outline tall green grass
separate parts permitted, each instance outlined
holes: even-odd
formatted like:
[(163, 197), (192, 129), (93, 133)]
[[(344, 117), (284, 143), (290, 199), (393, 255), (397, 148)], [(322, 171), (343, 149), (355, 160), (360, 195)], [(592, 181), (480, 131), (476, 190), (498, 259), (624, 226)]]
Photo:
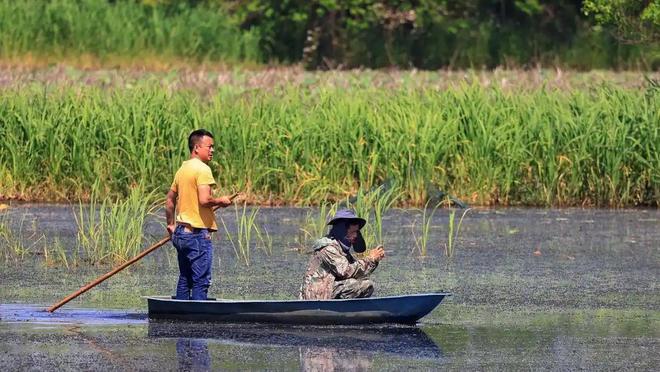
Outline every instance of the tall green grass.
[(112, 200), (108, 197), (98, 196), (95, 189), (89, 204), (80, 204), (75, 219), (78, 229), (78, 252), (73, 252), (75, 256), (96, 264), (107, 263), (122, 263), (137, 255), (141, 249), (144, 238), (143, 229), (147, 216), (154, 213), (159, 204), (154, 192), (147, 192), (140, 184), (132, 187), (128, 197), (118, 201)]
[(383, 218), (385, 214), (397, 200), (400, 194), (397, 186), (387, 187), (380, 185), (370, 190), (359, 189), (352, 203), (349, 197), (343, 205), (355, 211), (356, 215), (366, 220), (366, 224), (361, 230), (363, 237), (368, 248), (372, 248), (378, 245), (384, 245), (383, 232)]
[(445, 254), (449, 259), (453, 258), (455, 250), (456, 245), (464, 218), (471, 209), (469, 208), (464, 210), (457, 224), (455, 223), (456, 217), (456, 210), (452, 209), (449, 214), (447, 229), (447, 241), (445, 244)]
[(261, 248), (264, 253), (269, 256), (273, 254), (272, 245), (273, 247), (273, 240), (265, 226), (261, 226), (256, 222), (259, 210), (259, 207), (248, 209), (247, 203), (243, 203), (243, 207), (239, 207), (238, 204), (234, 204), (234, 222), (236, 230), (233, 235), (224, 218), (220, 216), (220, 220), (225, 232), (225, 236), (231, 245), (237, 259), (245, 264), (246, 266), (250, 266), (251, 247), (256, 246)]
[(329, 229), (327, 223), (335, 215), (339, 206), (338, 203), (321, 202), (317, 211), (308, 210), (303, 221), (302, 225), (299, 229), (299, 232), (295, 239), (296, 249), (300, 252), (308, 252), (314, 241), (326, 235)]
[(242, 190), (251, 195), (253, 202), (279, 200), (289, 204), (309, 205), (328, 200), (338, 200), (391, 179), (401, 191), (400, 204), (424, 206), (429, 183), (471, 204), (624, 206), (641, 205), (657, 206), (660, 199), (660, 91), (601, 86), (583, 90), (563, 91), (540, 89), (521, 92), (467, 85), (447, 90), (419, 89), (381, 90), (366, 88), (347, 91), (330, 87), (306, 90), (284, 88), (267, 91), (247, 91), (229, 86), (206, 98), (186, 91), (166, 92), (159, 86), (142, 84), (122, 90), (103, 90), (91, 87), (63, 88), (19, 88), (0, 91), (0, 193), (4, 195), (46, 200), (75, 200), (89, 197), (91, 185), (100, 180), (102, 195), (128, 196), (132, 184), (143, 183), (146, 190), (166, 191), (180, 162), (189, 156), (185, 141), (190, 130), (204, 126), (216, 135), (216, 152), (212, 167), (220, 188)]
[(258, 45), (260, 37), (253, 31), (242, 31), (220, 7), (210, 5), (191, 7), (180, 1), (175, 8), (159, 5), (146, 5), (133, 1), (118, 1), (84, 0), (20, 1), (0, 0), (0, 56), (5, 57), (19, 57), (26, 54), (48, 57), (64, 58), (88, 55), (100, 58), (119, 57), (137, 60), (144, 56), (163, 58), (182, 58), (200, 61), (210, 60), (228, 62), (256, 61), (260, 59)]
[(429, 209), (429, 203), (427, 202), (425, 206), (421, 210), (422, 214), (419, 230), (416, 226), (417, 220), (414, 220), (411, 226), (411, 232), (415, 245), (412, 249), (412, 251), (416, 251), (421, 256), (426, 256), (428, 252), (428, 246), (431, 230), (433, 217), (439, 206), (439, 204)]

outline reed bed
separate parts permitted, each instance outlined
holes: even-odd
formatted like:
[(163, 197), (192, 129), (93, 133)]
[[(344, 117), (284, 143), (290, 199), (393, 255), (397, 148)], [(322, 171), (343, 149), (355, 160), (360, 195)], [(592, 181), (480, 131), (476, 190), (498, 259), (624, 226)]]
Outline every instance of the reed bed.
[(45, 85), (0, 90), (0, 196), (40, 200), (87, 200), (97, 179), (103, 185), (102, 196), (123, 197), (130, 194), (130, 184), (143, 183), (146, 190), (165, 193), (178, 166), (188, 155), (185, 139), (193, 128), (204, 127), (216, 134), (216, 152), (212, 168), (222, 189), (246, 191), (252, 203), (307, 205), (346, 198), (361, 189), (369, 189), (390, 178), (401, 190), (398, 205), (424, 206), (432, 185), (472, 204), (488, 205), (595, 206), (657, 205), (660, 200), (660, 88), (651, 84), (646, 89), (629, 89), (605, 85), (579, 90), (534, 89), (521, 92), (466, 83), (444, 91), (430, 88), (375, 89), (366, 87), (347, 91), (329, 86), (301, 90), (291, 85), (266, 91), (227, 86), (206, 97), (186, 90), (166, 91), (159, 84), (142, 83), (119, 90), (93, 87), (50, 87)]
[(171, 14), (173, 9), (163, 6), (151, 6), (129, 1), (108, 2), (104, 1), (73, 1), (65, 0), (43, 1), (15, 1), (1, 0), (0, 8), (0, 57), (11, 60), (15, 59), (22, 63), (29, 59), (53, 61), (71, 60), (75, 63), (83, 65), (103, 63), (120, 64), (124, 61), (152, 60), (157, 63), (170, 59), (201, 61), (212, 60), (227, 63), (260, 61), (259, 41), (260, 37), (255, 31), (243, 31), (220, 7), (189, 7), (183, 2), (177, 5), (175, 17)]

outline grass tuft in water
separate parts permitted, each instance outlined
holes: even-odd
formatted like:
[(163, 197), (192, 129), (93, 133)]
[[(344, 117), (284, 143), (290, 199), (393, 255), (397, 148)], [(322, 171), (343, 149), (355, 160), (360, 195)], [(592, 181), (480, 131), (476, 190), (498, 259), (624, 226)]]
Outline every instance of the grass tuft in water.
[(429, 211), (428, 201), (426, 205), (422, 210), (421, 232), (416, 233), (416, 225), (415, 227), (417, 221), (413, 221), (411, 227), (413, 238), (415, 245), (412, 251), (416, 250), (420, 256), (426, 256), (428, 252), (428, 245), (432, 224), (432, 218), (439, 206), (438, 204)]
[(383, 232), (383, 218), (386, 212), (392, 207), (402, 194), (396, 186), (386, 188), (383, 184), (373, 189), (366, 191), (360, 189), (352, 202), (349, 197), (345, 202), (346, 207), (354, 210), (357, 216), (364, 218), (367, 222), (365, 226), (361, 231), (367, 247), (379, 245), (384, 245)]
[(447, 242), (445, 245), (445, 256), (451, 259), (454, 255), (455, 245), (459, 235), (462, 223), (464, 218), (471, 209), (469, 208), (464, 210), (461, 216), (457, 225), (456, 225), (455, 221), (456, 217), (456, 210), (452, 209), (449, 215), (447, 234)]
[(255, 232), (264, 246), (264, 252), (272, 251), (272, 241), (266, 230), (262, 233), (255, 222), (259, 209), (258, 207), (248, 210), (247, 203), (243, 203), (243, 207), (239, 207), (238, 204), (234, 204), (234, 214), (236, 229), (235, 237), (232, 235), (224, 219), (220, 217), (226, 236), (230, 243), (238, 260), (244, 262), (246, 266), (250, 266), (250, 247), (252, 243), (252, 233)]
[(98, 185), (96, 185), (90, 199), (90, 203), (86, 205), (81, 203), (75, 217), (78, 228), (78, 248), (84, 259), (94, 264), (111, 263), (122, 263), (138, 254), (141, 248), (143, 239), (143, 226), (148, 215), (152, 214), (161, 205), (157, 201), (155, 192), (145, 192), (143, 185), (137, 185), (132, 188), (127, 198), (119, 201), (115, 201), (108, 197), (102, 198), (98, 196)]
[[(5, 262), (20, 261), (36, 253), (34, 249), (39, 242), (45, 239), (44, 234), (38, 235), (35, 221), (32, 222), (31, 235), (24, 239), (25, 225), (26, 215), (22, 216), (17, 231), (15, 231), (10, 227), (11, 215), (6, 211), (0, 211), (0, 256)], [(23, 241), (31, 241), (32, 243), (25, 245)]]

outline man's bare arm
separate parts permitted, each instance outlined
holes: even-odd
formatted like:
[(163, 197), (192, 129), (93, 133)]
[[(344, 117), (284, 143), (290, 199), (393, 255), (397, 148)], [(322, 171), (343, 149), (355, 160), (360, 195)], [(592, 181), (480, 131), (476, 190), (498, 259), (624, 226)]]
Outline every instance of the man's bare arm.
[(211, 189), (211, 185), (198, 185), (198, 197), (200, 205), (211, 208), (215, 206), (224, 207), (231, 205), (231, 201), (229, 197), (225, 196), (220, 197), (216, 198), (212, 197)]
[(167, 195), (166, 204), (166, 217), (167, 229), (170, 234), (174, 233), (175, 225), (175, 219), (174, 214), (175, 210), (176, 202), (178, 195), (175, 191), (169, 190)]

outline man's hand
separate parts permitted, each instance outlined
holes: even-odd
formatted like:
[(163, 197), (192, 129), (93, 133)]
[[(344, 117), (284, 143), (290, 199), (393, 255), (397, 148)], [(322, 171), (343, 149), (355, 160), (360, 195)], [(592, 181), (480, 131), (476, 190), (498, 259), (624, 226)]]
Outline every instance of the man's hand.
[(376, 248), (369, 251), (368, 256), (370, 258), (376, 262), (378, 262), (384, 258), (385, 254), (385, 252), (382, 245), (380, 245), (376, 247)]
[(222, 196), (215, 199), (215, 204), (220, 207), (226, 207), (231, 205), (232, 204), (232, 200), (227, 196)]
[(168, 224), (166, 228), (170, 236), (171, 237), (174, 232), (175, 228), (176, 228), (176, 224)]

